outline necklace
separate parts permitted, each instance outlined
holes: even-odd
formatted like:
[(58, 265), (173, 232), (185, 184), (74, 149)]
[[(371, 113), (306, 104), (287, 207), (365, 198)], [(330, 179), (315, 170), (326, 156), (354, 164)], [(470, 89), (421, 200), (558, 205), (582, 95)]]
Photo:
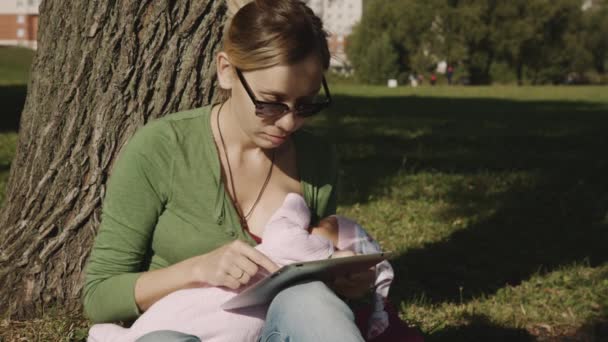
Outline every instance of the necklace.
[(247, 220), (250, 216), (260, 200), (262, 195), (264, 192), (271, 177), (275, 159), (275, 149), (272, 150), (270, 167), (268, 173), (260, 191), (254, 203), (246, 215), (243, 216), (243, 212), (237, 204), (238, 203), (237, 194), (235, 189), (233, 177), (231, 167), (228, 156), (224, 139), (221, 131), (219, 118), (222, 109), (225, 102), (223, 102), (218, 110), (217, 117), (217, 123), (218, 131), (224, 152), (225, 157), (232, 191), (234, 198), (229, 194), (229, 197), (237, 211), (242, 227), (249, 231)]

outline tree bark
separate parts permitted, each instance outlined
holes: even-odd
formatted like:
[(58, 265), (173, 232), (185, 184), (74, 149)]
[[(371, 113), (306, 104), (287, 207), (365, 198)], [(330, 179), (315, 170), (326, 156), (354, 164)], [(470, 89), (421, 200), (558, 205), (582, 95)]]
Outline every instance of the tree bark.
[(97, 0), (89, 1), (45, 0), (40, 5), (39, 45), (33, 64), (26, 102), (21, 119), (16, 155), (11, 167), (4, 206), (0, 214), (0, 311), (14, 319), (28, 318), (37, 315), (40, 309), (55, 305), (70, 310), (79, 309), (84, 267), (97, 230), (106, 181), (120, 149), (138, 128), (150, 120), (172, 112), (204, 105), (211, 101), (215, 85), (214, 55), (219, 46), (226, 14), (225, 1), (201, 0)]

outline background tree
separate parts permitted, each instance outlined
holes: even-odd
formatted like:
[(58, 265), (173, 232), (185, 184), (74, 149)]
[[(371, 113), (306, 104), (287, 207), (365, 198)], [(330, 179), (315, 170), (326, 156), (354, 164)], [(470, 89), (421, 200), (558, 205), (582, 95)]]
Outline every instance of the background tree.
[(608, 1), (604, 0), (595, 2), (595, 7), (591, 8), (583, 14), (583, 22), (585, 33), (585, 49), (590, 52), (592, 56), (592, 61), (594, 69), (599, 73), (605, 73), (608, 63)]
[(14, 318), (23, 318), (34, 315), (38, 308), (56, 303), (68, 309), (79, 307), (83, 268), (99, 224), (100, 206), (104, 196), (104, 186), (116, 155), (135, 130), (150, 120), (178, 110), (200, 106), (210, 102), (215, 84), (213, 56), (219, 45), (226, 9), (223, 1), (201, 0), (166, 1), (158, 0), (78, 1), (52, 0), (40, 4), (39, 45), (33, 64), (26, 103), (21, 119), (17, 149), (6, 190), (5, 204), (0, 215), (0, 307)]
[(538, 20), (542, 21), (540, 28), (540, 39), (535, 57), (527, 62), (529, 73), (528, 77), (532, 83), (560, 83), (564, 81), (567, 74), (574, 69), (583, 69), (579, 64), (582, 59), (589, 59), (584, 55), (588, 52), (581, 50), (581, 46), (572, 35), (580, 35), (580, 24), (582, 9), (580, 0), (556, 0), (551, 2), (541, 1), (542, 6), (538, 6)]
[[(434, 65), (437, 61), (433, 54), (432, 42), (430, 29), (435, 15), (431, 5), (424, 2), (414, 1), (389, 0), (385, 1), (365, 1), (364, 15), (360, 22), (354, 29), (347, 47), (347, 53), (357, 73), (358, 78), (362, 81), (370, 83), (385, 83), (387, 78), (398, 78), (402, 81), (407, 79), (408, 74), (412, 71), (423, 71)], [(387, 54), (383, 57), (378, 51), (372, 51), (372, 45)], [(377, 69), (381, 63), (382, 67)]]
[(541, 12), (543, 6), (545, 6), (545, 2), (541, 0), (513, 0), (508, 2), (502, 2), (499, 7), (497, 12), (497, 23), (501, 26), (495, 31), (493, 39), (495, 41), (498, 57), (503, 61), (515, 72), (518, 84), (523, 84), (524, 78), (524, 68), (529, 61), (539, 58), (539, 51), (538, 46), (542, 45), (542, 27), (543, 21), (536, 14)]
[(351, 62), (357, 71), (357, 77), (362, 81), (368, 83), (385, 83), (387, 79), (396, 77), (399, 72), (404, 52), (399, 50), (391, 36), (392, 28), (396, 22), (392, 16), (391, 10), (392, 4), (381, 4), (375, 1), (365, 2), (365, 11), (369, 11), (369, 15), (364, 16), (359, 24), (355, 26), (347, 47), (347, 53)]
[[(496, 76), (500, 80), (513, 77), (497, 74), (496, 70), (501, 69), (514, 76), (521, 85), (526, 79), (533, 83), (562, 83), (570, 72), (582, 74), (591, 69), (604, 74), (608, 50), (608, 12), (606, 0), (594, 2), (591, 8), (584, 10), (582, 0), (515, 0), (511, 1), (481, 0), (388, 0), (384, 1), (368, 1), (360, 24), (351, 37), (351, 48), (347, 52), (360, 79), (366, 82), (373, 82), (367, 72), (368, 58), (375, 55), (369, 48), (372, 42), (388, 32), (391, 50), (397, 54), (397, 68), (400, 76), (412, 72), (431, 72), (439, 61), (462, 65), (472, 84), (489, 84)], [(390, 63), (390, 58), (383, 62)]]

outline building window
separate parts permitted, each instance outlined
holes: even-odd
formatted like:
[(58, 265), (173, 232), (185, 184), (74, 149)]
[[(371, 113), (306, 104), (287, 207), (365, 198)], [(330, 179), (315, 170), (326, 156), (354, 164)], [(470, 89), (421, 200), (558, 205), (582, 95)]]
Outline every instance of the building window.
[(17, 23), (20, 24), (24, 24), (25, 22), (25, 16), (23, 15), (18, 15), (17, 18)]
[(25, 30), (23, 29), (17, 29), (17, 38), (24, 38), (25, 36)]

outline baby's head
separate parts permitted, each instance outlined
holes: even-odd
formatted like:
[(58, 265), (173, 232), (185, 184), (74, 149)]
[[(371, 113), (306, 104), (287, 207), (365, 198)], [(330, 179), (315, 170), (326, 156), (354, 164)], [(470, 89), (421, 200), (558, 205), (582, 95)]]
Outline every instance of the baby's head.
[(283, 265), (295, 262), (307, 261), (327, 258), (332, 255), (334, 248), (332, 241), (318, 233), (322, 228), (315, 229), (315, 234), (310, 233), (309, 228), (311, 213), (304, 199), (301, 195), (294, 193), (288, 193), (280, 208), (273, 214), (265, 228), (262, 238), (262, 244), (258, 246), (260, 250), (276, 262)]

